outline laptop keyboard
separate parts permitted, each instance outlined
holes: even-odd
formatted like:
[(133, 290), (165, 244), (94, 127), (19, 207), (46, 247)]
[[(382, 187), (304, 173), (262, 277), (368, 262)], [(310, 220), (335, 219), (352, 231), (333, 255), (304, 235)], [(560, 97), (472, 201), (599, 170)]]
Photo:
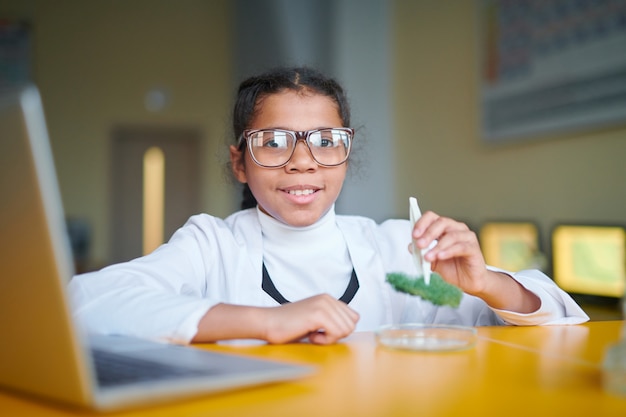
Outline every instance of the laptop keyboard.
[(95, 366), (98, 384), (103, 387), (129, 384), (147, 381), (154, 381), (184, 377), (206, 375), (212, 373), (207, 370), (198, 370), (132, 357), (130, 357), (112, 352), (96, 349), (92, 349), (92, 355)]

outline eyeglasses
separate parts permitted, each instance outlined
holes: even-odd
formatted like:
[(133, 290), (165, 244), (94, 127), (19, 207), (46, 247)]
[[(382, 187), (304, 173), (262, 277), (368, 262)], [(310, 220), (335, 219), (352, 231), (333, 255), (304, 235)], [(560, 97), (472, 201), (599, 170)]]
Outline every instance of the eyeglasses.
[(298, 140), (304, 140), (315, 162), (321, 166), (328, 167), (338, 166), (346, 161), (351, 149), (354, 130), (350, 128), (324, 128), (305, 131), (294, 131), (278, 129), (245, 130), (239, 140), (239, 147), (243, 147), (243, 142), (246, 141), (251, 155), (255, 163), (262, 167), (271, 168), (278, 168), (286, 165), (291, 159), (295, 151)]

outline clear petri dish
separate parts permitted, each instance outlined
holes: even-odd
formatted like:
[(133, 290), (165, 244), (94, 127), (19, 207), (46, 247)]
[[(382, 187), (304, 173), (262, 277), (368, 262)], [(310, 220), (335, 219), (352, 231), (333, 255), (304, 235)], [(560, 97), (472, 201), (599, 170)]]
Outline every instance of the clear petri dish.
[(457, 351), (469, 349), (475, 345), (477, 338), (477, 330), (472, 327), (453, 325), (424, 324), (412, 323), (413, 324), (387, 325), (382, 327), (376, 331), (376, 337), (378, 344), (388, 348), (403, 350), (420, 351), (430, 351), (434, 352), (445, 351)]

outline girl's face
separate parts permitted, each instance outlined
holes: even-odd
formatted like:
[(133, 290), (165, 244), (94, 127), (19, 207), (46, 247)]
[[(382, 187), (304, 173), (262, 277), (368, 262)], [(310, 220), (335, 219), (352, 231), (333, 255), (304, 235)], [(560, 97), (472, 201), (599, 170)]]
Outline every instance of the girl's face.
[[(313, 224), (327, 212), (338, 197), (344, 181), (347, 169), (347, 163), (334, 167), (321, 167), (313, 159), (304, 141), (298, 141), (292, 159), (282, 168), (266, 168), (258, 166), (252, 159), (247, 149), (242, 163), (241, 152), (235, 145), (230, 145), (230, 156), (234, 174), (238, 181), (248, 184), (262, 211), (282, 222), (291, 226), (303, 227)], [(343, 127), (336, 103), (328, 97), (308, 92), (304, 93), (287, 90), (264, 98), (258, 112), (249, 129), (279, 128), (296, 131), (303, 131), (326, 127)], [(298, 191), (311, 190), (303, 193)]]

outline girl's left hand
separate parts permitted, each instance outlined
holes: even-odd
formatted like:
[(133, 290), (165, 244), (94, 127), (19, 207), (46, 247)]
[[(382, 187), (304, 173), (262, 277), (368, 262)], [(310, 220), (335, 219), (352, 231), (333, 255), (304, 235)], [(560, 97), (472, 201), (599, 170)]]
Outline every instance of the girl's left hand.
[(425, 260), (431, 262), (431, 267), (433, 271), (438, 273), (444, 280), (460, 288), (468, 294), (479, 294), (484, 291), (488, 280), (488, 271), (479, 244), (476, 234), (465, 224), (446, 217), (442, 217), (429, 210), (416, 222), (412, 234), (413, 240), (419, 249), (423, 249), (429, 246), (433, 240), (438, 240), (437, 244), (425, 254)]

